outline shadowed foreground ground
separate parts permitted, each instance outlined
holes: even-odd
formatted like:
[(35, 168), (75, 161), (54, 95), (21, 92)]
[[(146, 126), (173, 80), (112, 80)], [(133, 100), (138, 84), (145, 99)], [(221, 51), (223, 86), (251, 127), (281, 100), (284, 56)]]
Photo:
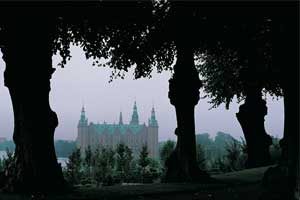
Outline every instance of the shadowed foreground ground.
[(153, 199), (162, 200), (168, 199), (177, 200), (181, 199), (188, 200), (220, 200), (228, 199), (233, 200), (253, 200), (258, 199), (262, 192), (261, 181), (263, 174), (268, 167), (262, 167), (253, 169), (213, 176), (215, 178), (224, 183), (216, 184), (186, 184), (182, 183), (174, 184), (143, 184), (145, 185), (111, 186), (100, 188), (77, 188), (73, 193), (59, 196), (45, 196), (47, 197), (39, 196), (34, 197), (6, 194), (0, 194), (0, 200), (24, 200), (35, 199), (72, 200), (70, 199), (78, 200), (82, 200), (86, 199), (90, 200), (107, 199), (105, 200), (115, 199), (126, 200), (130, 199), (147, 200), (155, 200)]

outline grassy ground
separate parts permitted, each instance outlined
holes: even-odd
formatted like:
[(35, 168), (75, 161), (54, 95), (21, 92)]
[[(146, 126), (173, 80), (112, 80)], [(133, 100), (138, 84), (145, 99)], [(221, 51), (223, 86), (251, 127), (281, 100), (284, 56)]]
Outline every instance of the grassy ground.
[(258, 200), (262, 192), (262, 188), (260, 182), (267, 167), (259, 168), (212, 176), (223, 183), (216, 184), (193, 184), (189, 183), (157, 184), (130, 185), (126, 186), (122, 186), (118, 185), (114, 186), (109, 186), (101, 188), (85, 188), (83, 187), (75, 189), (73, 193), (57, 196), (48, 196), (44, 197), (40, 196), (33, 197), (8, 194), (0, 194), (0, 200), (27, 200), (31, 199), (60, 200), (86, 200), (84, 199), (95, 200), (101, 199), (110, 200), (114, 199), (123, 200), (135, 199), (140, 200), (165, 200), (169, 199), (176, 200), (227, 200)]

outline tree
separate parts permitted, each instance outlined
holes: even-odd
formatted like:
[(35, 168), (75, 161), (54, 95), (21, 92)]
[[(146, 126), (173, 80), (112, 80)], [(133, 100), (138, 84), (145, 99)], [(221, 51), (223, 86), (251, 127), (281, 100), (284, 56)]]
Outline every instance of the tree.
[[(61, 168), (57, 161), (54, 146), (54, 131), (58, 124), (58, 119), (56, 113), (52, 110), (49, 101), (50, 83), (51, 75), (56, 70), (52, 68), (52, 48), (53, 32), (55, 32), (55, 20), (45, 13), (39, 16), (45, 9), (39, 8), (32, 8), (32, 10), (28, 9), (18, 12), (18, 15), (13, 16), (7, 13), (10, 20), (4, 24), (4, 30), (5, 44), (2, 44), (1, 49), (6, 66), (4, 75), (5, 85), (8, 89), (11, 97), (14, 114), (14, 129), (13, 138), (16, 146), (14, 155), (15, 160), (6, 176), (5, 189), (9, 191), (28, 192), (56, 192), (66, 189)], [(36, 16), (28, 15), (28, 13), (35, 13)], [(37, 17), (42, 21), (38, 22)]]
[(201, 170), (206, 170), (207, 168), (206, 161), (207, 163), (207, 161), (204, 148), (202, 145), (198, 144), (197, 145), (196, 147), (197, 151), (197, 163), (198, 165)]
[(219, 171), (224, 172), (229, 172), (241, 170), (245, 168), (245, 164), (246, 156), (245, 152), (243, 150), (244, 147), (240, 142), (233, 138), (233, 139), (226, 144), (223, 148), (224, 148), (223, 151), (225, 150), (225, 155), (221, 156), (223, 157), (218, 157), (214, 163), (215, 167), (219, 169)]
[(176, 143), (175, 142), (171, 140), (166, 140), (168, 141), (164, 142), (160, 150), (160, 160), (163, 166), (164, 166), (167, 159), (171, 154), (175, 148)]
[(149, 182), (152, 182), (157, 179), (161, 177), (162, 175), (162, 168), (161, 164), (158, 160), (151, 158), (149, 158), (149, 164), (147, 168), (148, 168), (147, 171), (148, 176), (147, 174), (147, 176), (149, 180)]
[(133, 159), (132, 150), (127, 146), (125, 146), (125, 156), (126, 160), (124, 168), (125, 175), (126, 174), (128, 175), (130, 173), (131, 169), (131, 163)]
[(121, 174), (121, 176), (124, 176), (125, 171), (124, 167), (125, 168), (126, 159), (125, 152), (125, 145), (122, 143), (118, 144), (118, 145), (116, 149), (116, 156), (117, 154), (116, 158), (117, 172), (118, 170)]
[(146, 145), (145, 144), (142, 148), (142, 149), (139, 155), (138, 164), (142, 169), (144, 169), (148, 166), (150, 161), (149, 160), (148, 154), (149, 155), (148, 149)]
[(279, 138), (275, 137), (272, 137), (272, 141), (273, 141), (271, 146), (270, 147), (270, 151), (271, 159), (272, 163), (279, 164), (282, 160), (281, 155), (282, 151), (280, 146), (280, 142)]
[(242, 157), (242, 151), (241, 146), (237, 140), (233, 140), (230, 145), (229, 143), (226, 148), (226, 154), (225, 158), (226, 158), (228, 165), (228, 169), (229, 167), (230, 171), (235, 171), (240, 170), (244, 168), (244, 165)]
[[(299, 110), (299, 62), (298, 58), (299, 52), (299, 46), (293, 41), (299, 41), (298, 19), (295, 14), (295, 9), (291, 8), (286, 12), (290, 14), (286, 18), (276, 17), (273, 24), (275, 30), (273, 35), (274, 41), (274, 66), (281, 72), (279, 77), (284, 96), (284, 136), (281, 142), (282, 158), (283, 162), (280, 163), (278, 171), (275, 170), (274, 176), (279, 173), (288, 179), (288, 182), (281, 181), (282, 187), (287, 184), (288, 191), (284, 191), (289, 194), (289, 198), (293, 199), (292, 195), (296, 196), (295, 192), (296, 190), (299, 178), (299, 159), (300, 155), (299, 150)], [(285, 41), (278, 41), (279, 38), (285, 38)], [(288, 174), (282, 170), (280, 168), (287, 170)]]
[(92, 163), (93, 153), (89, 144), (88, 146), (85, 150), (84, 157), (84, 164), (86, 172), (86, 174), (88, 178), (89, 179), (93, 178), (91, 177), (92, 175)]
[(78, 148), (76, 148), (69, 157), (69, 159), (67, 163), (66, 171), (65, 173), (66, 179), (70, 184), (75, 185), (80, 183), (82, 176), (82, 167), (81, 150)]
[(143, 146), (140, 152), (138, 160), (138, 164), (140, 169), (139, 172), (140, 173), (142, 182), (146, 181), (145, 180), (146, 172), (146, 167), (150, 164), (150, 160), (148, 156), (149, 152), (148, 153), (148, 149), (146, 145), (143, 145)]
[(95, 152), (94, 163), (94, 168), (95, 180), (97, 183), (97, 185), (101, 185), (99, 184), (106, 185), (112, 185), (113, 183), (113, 177), (115, 162), (115, 152), (110, 148), (102, 148), (98, 147)]
[(271, 36), (272, 26), (271, 19), (261, 18), (254, 20), (246, 19), (244, 24), (231, 24), (227, 21), (224, 25), (224, 35), (221, 42), (216, 37), (215, 46), (201, 53), (198, 52), (198, 70), (203, 78), (204, 88), (214, 107), (218, 107), (221, 103), (225, 103), (227, 110), (232, 99), (236, 96), (238, 101), (245, 100), (244, 104), (240, 106), (239, 113), (236, 114), (238, 120), (241, 125), (248, 147), (248, 155), (247, 166), (250, 168), (270, 164), (270, 158), (269, 147), (271, 144), (271, 138), (266, 132), (264, 126), (264, 117), (267, 113), (266, 101), (262, 99), (262, 93), (268, 93), (275, 97), (282, 96), (282, 91), (279, 83), (278, 74), (278, 70), (272, 66), (272, 45)]
[(117, 172), (119, 172), (121, 177), (121, 181), (128, 180), (129, 176), (130, 178), (131, 167), (131, 163), (133, 159), (132, 152), (130, 148), (122, 143), (119, 143), (116, 149), (116, 168)]
[(4, 166), (2, 158), (0, 158), (0, 172), (2, 172), (4, 170)]

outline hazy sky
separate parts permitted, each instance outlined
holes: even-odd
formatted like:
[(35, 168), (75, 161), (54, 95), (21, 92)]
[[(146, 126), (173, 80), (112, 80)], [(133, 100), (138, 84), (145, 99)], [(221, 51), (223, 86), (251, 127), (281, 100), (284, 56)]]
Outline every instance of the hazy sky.
[[(168, 94), (168, 81), (170, 77), (170, 72), (164, 72), (160, 74), (154, 73), (151, 79), (146, 78), (134, 80), (132, 75), (132, 71), (127, 74), (124, 80), (117, 79), (110, 83), (108, 82), (111, 71), (109, 68), (105, 68), (93, 66), (91, 60), (87, 61), (81, 49), (77, 47), (71, 47), (72, 58), (64, 68), (56, 67), (60, 59), (58, 56), (53, 56), (53, 66), (57, 69), (52, 78), (51, 85), (50, 102), (53, 110), (57, 113), (59, 120), (59, 125), (56, 130), (55, 139), (64, 139), (75, 140), (77, 133), (77, 124), (80, 116), (80, 112), (83, 102), (86, 109), (86, 114), (90, 122), (96, 123), (105, 121), (108, 123), (118, 122), (119, 112), (122, 111), (124, 124), (130, 121), (134, 100), (136, 100), (138, 109), (139, 118), (141, 123), (147, 122), (150, 115), (152, 105), (154, 105), (159, 126), (159, 140), (175, 139), (174, 130), (176, 126), (175, 108), (169, 103)], [(206, 102), (210, 99), (200, 99), (195, 111), (196, 121), (196, 133), (208, 132), (213, 137), (217, 131), (221, 131), (229, 133), (238, 138), (242, 135), (242, 130), (235, 116), (239, 105), (235, 103), (231, 104), (230, 110), (226, 110), (223, 104), (219, 108), (208, 110), (212, 106)], [(3, 72), (5, 68), (5, 63), (0, 59), (0, 137), (4, 137), (11, 138), (13, 129), (13, 116), (11, 103), (8, 91), (3, 82)], [(266, 129), (269, 134), (280, 137), (282, 136), (283, 128), (283, 100), (274, 100), (267, 98), (268, 114), (265, 119)]]

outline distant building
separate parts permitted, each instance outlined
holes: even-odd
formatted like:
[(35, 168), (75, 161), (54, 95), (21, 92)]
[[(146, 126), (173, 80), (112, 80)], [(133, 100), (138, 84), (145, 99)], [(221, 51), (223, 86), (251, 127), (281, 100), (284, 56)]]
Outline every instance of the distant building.
[(78, 135), (76, 140), (78, 146), (83, 150), (87, 148), (90, 145), (92, 149), (95, 149), (98, 145), (106, 147), (110, 147), (115, 148), (118, 144), (122, 143), (128, 146), (133, 151), (133, 155), (137, 157), (142, 148), (143, 145), (147, 145), (150, 157), (154, 158), (158, 158), (158, 123), (155, 116), (155, 112), (154, 107), (152, 108), (151, 115), (148, 122), (148, 127), (145, 123), (143, 124), (139, 124), (139, 118), (137, 109), (136, 102), (134, 102), (133, 111), (130, 123), (125, 125), (123, 122), (122, 112), (120, 112), (118, 124), (109, 124), (105, 122), (101, 124), (90, 122), (88, 125), (88, 119), (86, 118), (84, 106), (82, 109), (80, 119), (78, 125)]

